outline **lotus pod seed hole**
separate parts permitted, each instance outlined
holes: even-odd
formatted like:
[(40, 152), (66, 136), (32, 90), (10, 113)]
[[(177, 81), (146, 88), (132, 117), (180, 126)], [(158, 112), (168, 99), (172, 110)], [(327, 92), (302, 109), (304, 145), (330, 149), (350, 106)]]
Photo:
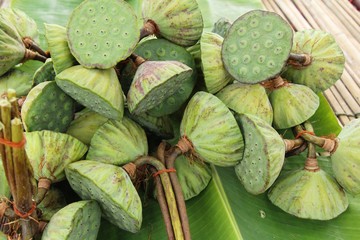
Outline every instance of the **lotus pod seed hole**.
[(164, 48), (159, 48), (156, 52), (158, 56), (165, 56), (166, 52)]
[(247, 28), (243, 26), (244, 27), (241, 27), (237, 30), (237, 34), (240, 36), (244, 36), (247, 32)]
[(279, 46), (274, 49), (274, 53), (277, 55), (282, 53), (283, 50), (282, 47)]
[(185, 91), (184, 87), (180, 87), (180, 89), (178, 91), (179, 94), (184, 94), (185, 92)]
[(259, 74), (261, 70), (260, 71), (260, 67), (256, 66), (257, 67), (254, 67), (252, 71), (253, 71), (254, 74)]
[(234, 44), (230, 44), (232, 45), (228, 46), (227, 50), (232, 53), (235, 53), (237, 50), (237, 46)]
[(251, 58), (250, 55), (244, 55), (243, 57), (243, 61), (241, 61), (245, 64), (247, 64), (251, 62)]
[(113, 36), (114, 34), (115, 36), (120, 34), (120, 29), (118, 28), (113, 28), (112, 32)]
[(264, 27), (265, 31), (269, 32), (273, 30), (273, 24), (270, 22), (266, 22), (268, 23), (265, 23)]
[(252, 50), (256, 52), (257, 51), (260, 49), (260, 44), (258, 43), (254, 43), (252, 47)]
[(260, 55), (258, 58), (258, 63), (262, 63), (261, 64), (265, 62), (265, 58), (267, 58), (263, 55)]
[(284, 32), (282, 31), (278, 31), (276, 34), (276, 38), (278, 39), (282, 39), (284, 36)]
[(178, 55), (177, 51), (173, 50), (170, 52), (170, 56), (174, 57), (175, 58), (179, 57), (178, 56)]
[(167, 101), (168, 104), (170, 105), (174, 105), (176, 103), (176, 99), (172, 97), (169, 97)]
[(273, 60), (269, 60), (267, 64), (267, 67), (271, 68), (275, 67), (275, 62)]
[(250, 26), (254, 28), (258, 26), (259, 22), (260, 21), (256, 18), (253, 18), (250, 22)]
[(274, 42), (272, 40), (268, 39), (267, 41), (266, 39), (264, 46), (267, 48), (271, 48), (274, 44)]
[(238, 59), (237, 57), (232, 57), (230, 63), (232, 63), (230, 64), (234, 66), (238, 65), (239, 60)]
[(240, 40), (239, 43), (239, 47), (242, 48), (246, 48), (248, 44), (247, 40)]
[(256, 39), (260, 37), (260, 33), (258, 31), (254, 31), (251, 33), (251, 37), (254, 39)]

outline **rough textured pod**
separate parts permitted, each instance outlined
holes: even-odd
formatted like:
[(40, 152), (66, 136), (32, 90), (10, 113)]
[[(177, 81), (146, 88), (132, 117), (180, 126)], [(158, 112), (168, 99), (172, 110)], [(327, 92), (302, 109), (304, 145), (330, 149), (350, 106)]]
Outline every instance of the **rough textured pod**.
[(21, 70), (21, 67), (15, 67), (11, 69), (8, 72), (1, 76), (0, 77), (0, 94), (4, 93), (5, 92), (9, 89), (13, 89), (16, 91), (16, 95), (17, 97), (26, 96), (30, 91), (33, 86), (33, 78), (32, 74), (29, 73)]
[(228, 19), (223, 17), (219, 19), (215, 22), (213, 27), (212, 32), (217, 34), (223, 37), (223, 39), (226, 35), (228, 31), (232, 24), (232, 22)]
[(36, 85), (42, 82), (55, 80), (55, 74), (56, 76), (53, 66), (53, 62), (51, 58), (48, 58), (44, 64), (35, 72), (33, 78), (35, 86)]

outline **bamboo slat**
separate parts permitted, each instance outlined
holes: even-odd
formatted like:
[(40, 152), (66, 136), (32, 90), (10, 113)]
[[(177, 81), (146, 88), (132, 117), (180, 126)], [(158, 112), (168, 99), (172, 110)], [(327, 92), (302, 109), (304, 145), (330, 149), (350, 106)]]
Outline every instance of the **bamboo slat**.
[(338, 119), (341, 124), (344, 125), (351, 120), (349, 118), (347, 115), (347, 114), (342, 108), (339, 103), (336, 99), (332, 92), (329, 90), (328, 90), (324, 92), (324, 96), (328, 99), (329, 103)]
[(336, 4), (337, 4), (343, 8), (352, 18), (354, 22), (356, 22), (360, 27), (360, 13), (353, 5), (349, 3), (349, 1), (340, 0), (336, 0)]

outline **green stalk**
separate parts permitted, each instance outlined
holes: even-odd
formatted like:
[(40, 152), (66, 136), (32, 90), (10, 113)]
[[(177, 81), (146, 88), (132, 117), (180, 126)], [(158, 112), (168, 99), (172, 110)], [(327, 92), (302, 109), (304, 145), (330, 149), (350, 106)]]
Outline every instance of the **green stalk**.
[[(316, 153), (316, 149), (315, 144), (314, 144), (310, 142), (308, 144), (308, 154), (307, 159), (305, 163), (305, 170), (315, 172), (320, 170), (320, 167), (319, 169)], [(307, 122), (303, 125), (305, 125), (305, 129), (308, 131), (313, 132), (313, 128), (311, 124), (308, 122)]]

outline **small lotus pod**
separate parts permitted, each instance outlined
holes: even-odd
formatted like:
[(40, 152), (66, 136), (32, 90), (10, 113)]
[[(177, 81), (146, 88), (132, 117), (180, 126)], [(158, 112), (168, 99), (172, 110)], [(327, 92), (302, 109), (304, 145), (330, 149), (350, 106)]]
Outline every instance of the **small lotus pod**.
[(360, 119), (355, 119), (348, 123), (342, 130), (338, 136), (339, 141), (338, 146), (336, 150), (331, 156), (332, 168), (336, 179), (343, 188), (348, 192), (354, 195), (356, 195), (360, 193), (360, 132)]
[(27, 72), (23, 71), (18, 67), (11, 68), (8, 72), (1, 76), (0, 77), (0, 94), (4, 93), (5, 92), (9, 89), (14, 89), (16, 92), (16, 96), (18, 97), (27, 95), (31, 89), (33, 85), (33, 76)]
[(295, 54), (306, 55), (311, 59), (309, 64), (305, 66), (289, 64), (285, 72), (281, 73), (285, 78), (295, 83), (305, 85), (311, 88), (315, 93), (324, 91), (333, 85), (341, 76), (344, 68), (345, 60), (344, 54), (332, 35), (324, 31), (312, 29), (305, 30), (295, 33), (293, 47), (291, 52)]
[(83, 201), (74, 202), (66, 206), (60, 210), (54, 215), (46, 226), (42, 235), (42, 240), (62, 240), (66, 239), (71, 240), (78, 240), (82, 239), (91, 240), (96, 240), (100, 226), (101, 218), (101, 210), (98, 203), (92, 200), (81, 200)]
[(242, 114), (242, 113), (255, 115), (260, 118), (264, 120), (271, 125), (273, 120), (273, 110), (270, 102), (267, 95), (265, 88), (259, 84), (254, 84), (250, 85), (248, 84), (234, 83), (227, 86), (220, 91), (216, 95), (226, 106), (237, 114)]
[(285, 157), (285, 145), (283, 140), (275, 129), (264, 120), (253, 115), (242, 114), (238, 116), (245, 142), (245, 148), (243, 157), (240, 163), (235, 168), (236, 175), (247, 191), (256, 195), (265, 192), (274, 182), (279, 175), (283, 165)]
[(187, 139), (191, 142), (195, 154), (200, 156), (201, 159), (209, 163), (219, 166), (234, 166), (239, 163), (243, 156), (244, 144), (242, 134), (236, 120), (230, 110), (216, 97), (209, 93), (199, 91), (191, 98), (184, 112), (180, 127), (180, 136)]
[(232, 23), (229, 19), (222, 17), (216, 22), (215, 22), (213, 27), (212, 32), (217, 34), (224, 38), (226, 35), (228, 31), (232, 24)]
[(87, 146), (75, 138), (67, 134), (44, 130), (42, 131), (26, 132), (25, 136), (27, 140), (25, 147), (26, 153), (33, 168), (35, 179), (40, 180), (38, 179), (44, 178), (48, 179), (53, 183), (61, 181), (65, 179), (64, 167), (72, 162), (77, 161), (83, 157), (87, 150)]
[(77, 65), (69, 68), (56, 75), (55, 81), (60, 88), (82, 105), (108, 118), (115, 119), (121, 119), (124, 111), (124, 99), (122, 90), (115, 71), (113, 68), (104, 70), (98, 69), (91, 69), (85, 68), (81, 65)]
[(67, 205), (66, 202), (65, 197), (62, 191), (61, 191), (57, 188), (50, 188), (41, 203), (37, 205), (37, 209), (41, 211), (40, 219), (43, 221), (50, 221), (50, 220), (54, 214)]
[(141, 114), (153, 108), (175, 93), (192, 74), (192, 69), (183, 63), (176, 61), (144, 61), (138, 68), (127, 95), (127, 102), (130, 113), (135, 114)]
[(148, 149), (147, 138), (143, 129), (135, 122), (124, 116), (123, 121), (110, 120), (108, 121), (98, 128), (91, 140), (90, 147), (86, 158), (97, 161), (117, 165), (122, 165), (135, 160), (138, 156), (148, 155)]
[(31, 89), (24, 102), (21, 109), (21, 115), (25, 130), (28, 131), (50, 130), (60, 132), (65, 132), (73, 118), (74, 110), (74, 100), (58, 87), (54, 81), (48, 81), (41, 83)]
[(215, 93), (217, 92), (233, 81), (232, 76), (228, 73), (224, 67), (221, 57), (221, 52), (223, 37), (215, 33), (208, 32), (204, 32), (201, 37), (200, 41), (202, 69), (204, 75), (204, 79), (207, 90), (211, 93)]
[(289, 56), (292, 45), (293, 32), (290, 25), (279, 15), (273, 12), (258, 10), (254, 10), (246, 13), (239, 17), (231, 26), (223, 42), (222, 53), (222, 57), (226, 70), (238, 81), (244, 83), (258, 83), (272, 78), (278, 75), (285, 65)]
[(329, 220), (336, 217), (346, 210), (349, 204), (346, 194), (333, 177), (328, 174), (324, 171), (320, 169), (317, 171), (309, 171), (304, 169), (300, 169), (289, 173), (288, 175), (280, 177), (275, 183), (268, 193), (268, 196), (271, 202), (286, 212), (300, 218), (320, 220)]
[(120, 228), (134, 233), (140, 230), (142, 219), (142, 206), (140, 198), (128, 175), (124, 169), (120, 167), (91, 160), (84, 160), (67, 165), (66, 171), (66, 175), (70, 185), (79, 196), (83, 199), (94, 199), (99, 203), (102, 211), (102, 216), (106, 219)]
[(10, 198), (11, 194), (10, 190), (5, 173), (5, 172), (2, 161), (0, 161), (0, 197), (5, 197)]
[(53, 62), (51, 58), (48, 58), (44, 64), (36, 71), (33, 77), (34, 81), (35, 86), (36, 85), (42, 82), (55, 80), (55, 74), (56, 76), (53, 66)]
[(154, 33), (163, 37), (181, 46), (190, 46), (195, 44), (200, 39), (203, 28), (203, 18), (198, 4), (196, 0), (182, 0), (180, 4), (171, 0), (143, 0), (142, 13), (145, 25), (148, 24), (152, 24), (151, 27), (155, 29)]
[(74, 9), (69, 19), (67, 27), (67, 34), (69, 46), (71, 52), (80, 64), (88, 68), (94, 68), (107, 69), (112, 67), (122, 60), (130, 56), (139, 40), (140, 34), (137, 18), (131, 6), (126, 1), (112, 0), (84, 0), (78, 7)]
[(68, 134), (78, 139), (82, 142), (87, 145), (90, 145), (91, 139), (95, 133), (98, 128), (106, 122), (109, 119), (87, 108), (86, 108), (75, 114), (75, 119), (71, 122), (69, 127), (67, 130), (67, 134)]
[(275, 129), (284, 129), (292, 127), (300, 124), (304, 122), (310, 118), (316, 111), (319, 106), (319, 97), (308, 87), (303, 85), (287, 83), (285, 85), (272, 91), (269, 97), (273, 110), (273, 125)]
[(59, 25), (53, 24), (44, 24), (45, 28), (45, 36), (53, 62), (53, 67), (57, 75), (58, 74), (68, 68), (77, 64), (76, 60), (71, 53), (68, 44), (66, 33), (66, 28)]

